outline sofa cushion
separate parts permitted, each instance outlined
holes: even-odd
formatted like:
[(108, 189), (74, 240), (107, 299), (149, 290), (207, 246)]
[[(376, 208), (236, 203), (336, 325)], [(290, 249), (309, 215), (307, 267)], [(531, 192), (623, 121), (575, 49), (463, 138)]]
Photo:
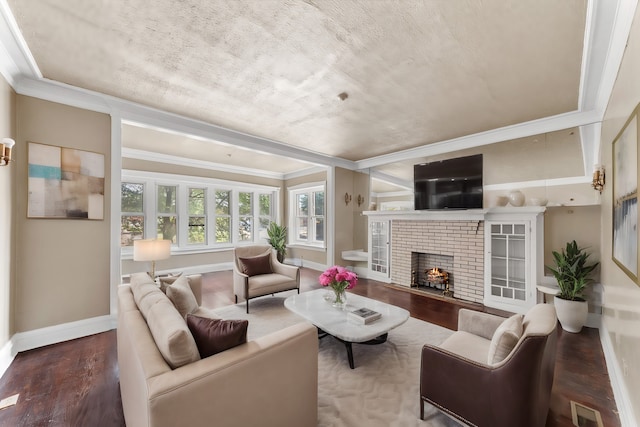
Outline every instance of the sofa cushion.
[(506, 358), (511, 352), (516, 345), (522, 335), (523, 330), (522, 321), (524, 316), (520, 314), (516, 314), (504, 320), (495, 331), (490, 344), (487, 363), (490, 364), (497, 364)]
[(196, 361), (200, 359), (198, 349), (194, 339), (184, 319), (171, 302), (167, 299), (158, 302), (149, 308), (147, 319), (147, 324), (158, 349), (169, 366), (173, 369)]
[(178, 278), (174, 283), (167, 287), (166, 294), (181, 315), (184, 317), (188, 314), (194, 313), (198, 308), (198, 303), (195, 296), (192, 291), (186, 276)]
[(486, 364), (490, 344), (490, 340), (484, 338), (465, 331), (457, 331), (445, 340), (439, 347), (457, 355), (461, 356), (465, 358), (479, 363)]
[(166, 296), (161, 291), (151, 277), (146, 273), (133, 273), (130, 278), (130, 286), (133, 294), (134, 300), (143, 317), (147, 319), (149, 308), (159, 301), (166, 300)]
[(201, 358), (205, 358), (244, 343), (246, 343), (248, 324), (248, 320), (230, 320), (212, 319), (188, 314), (186, 318), (186, 322), (195, 340)]
[(249, 276), (252, 276), (272, 273), (271, 260), (271, 254), (272, 253), (268, 252), (262, 255), (251, 257), (239, 257), (238, 260), (243, 273)]

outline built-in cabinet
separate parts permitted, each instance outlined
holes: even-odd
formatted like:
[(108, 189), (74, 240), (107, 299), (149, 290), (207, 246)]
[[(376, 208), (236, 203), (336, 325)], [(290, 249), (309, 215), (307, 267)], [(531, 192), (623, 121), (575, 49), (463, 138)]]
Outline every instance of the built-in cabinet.
[(537, 303), (537, 284), (544, 274), (543, 257), (544, 240), (543, 212), (540, 208), (530, 212), (520, 212), (488, 213), (485, 219), (485, 274), (484, 305), (513, 312), (523, 313)]
[(369, 259), (368, 264), (368, 272), (367, 277), (373, 279), (385, 282), (389, 282), (390, 274), (390, 248), (391, 244), (390, 225), (390, 220), (381, 220), (369, 217), (368, 225), (369, 229), (368, 248)]

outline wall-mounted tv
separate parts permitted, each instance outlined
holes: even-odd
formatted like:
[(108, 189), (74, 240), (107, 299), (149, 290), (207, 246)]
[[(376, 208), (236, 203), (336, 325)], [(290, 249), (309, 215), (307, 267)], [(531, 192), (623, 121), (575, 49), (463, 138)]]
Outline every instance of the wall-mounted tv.
[(446, 209), (474, 209), (483, 207), (483, 167), (482, 154), (414, 165), (414, 188), (415, 210)]

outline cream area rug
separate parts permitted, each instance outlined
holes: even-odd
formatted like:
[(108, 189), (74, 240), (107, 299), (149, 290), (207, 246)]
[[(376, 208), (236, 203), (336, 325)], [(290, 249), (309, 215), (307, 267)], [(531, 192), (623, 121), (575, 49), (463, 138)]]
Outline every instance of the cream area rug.
[[(448, 329), (410, 317), (406, 323), (389, 332), (387, 342), (379, 345), (353, 345), (355, 369), (349, 369), (345, 345), (329, 336), (322, 338), (319, 343), (318, 402), (318, 427), (361, 427), (382, 426), (409, 427), (414, 426), (449, 427), (461, 425), (425, 403), (425, 421), (419, 420), (419, 379), (421, 348), (426, 343), (439, 344), (453, 333)], [(215, 309), (215, 313), (225, 319), (249, 319), (248, 341), (305, 320), (284, 308), (284, 299), (295, 291), (254, 299), (250, 301), (250, 313), (246, 315), (244, 303)]]

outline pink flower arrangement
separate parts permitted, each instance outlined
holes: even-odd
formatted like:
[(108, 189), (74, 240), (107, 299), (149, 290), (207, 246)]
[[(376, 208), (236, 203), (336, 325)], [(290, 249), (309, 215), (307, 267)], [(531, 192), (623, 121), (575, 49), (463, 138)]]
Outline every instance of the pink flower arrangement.
[(344, 292), (345, 289), (352, 289), (357, 284), (358, 278), (354, 272), (350, 271), (343, 267), (339, 266), (333, 266), (322, 273), (319, 277), (319, 281), (322, 286), (331, 286), (335, 292)]

